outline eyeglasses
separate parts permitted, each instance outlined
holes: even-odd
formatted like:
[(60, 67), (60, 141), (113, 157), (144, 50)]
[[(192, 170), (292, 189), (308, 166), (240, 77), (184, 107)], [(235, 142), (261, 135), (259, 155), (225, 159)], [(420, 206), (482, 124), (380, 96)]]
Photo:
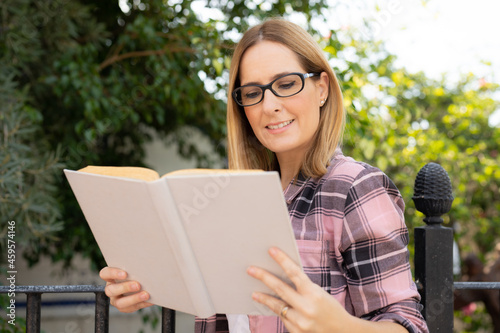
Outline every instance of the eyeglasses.
[(251, 84), (239, 87), (233, 90), (232, 95), (237, 104), (243, 107), (246, 107), (258, 104), (263, 100), (265, 92), (268, 88), (275, 96), (282, 97), (289, 97), (297, 94), (303, 90), (305, 82), (305, 79), (310, 77), (320, 75), (319, 73), (308, 73), (304, 74), (300, 73), (290, 73), (277, 78), (268, 84), (264, 85)]

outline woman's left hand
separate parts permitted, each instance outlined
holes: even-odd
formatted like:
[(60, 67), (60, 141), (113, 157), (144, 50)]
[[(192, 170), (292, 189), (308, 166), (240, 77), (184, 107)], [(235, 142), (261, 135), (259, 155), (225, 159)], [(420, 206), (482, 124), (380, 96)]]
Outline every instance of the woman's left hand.
[(290, 259), (287, 255), (277, 248), (272, 248), (268, 251), (271, 256), (282, 268), (297, 289), (294, 289), (286, 283), (272, 274), (263, 269), (253, 266), (248, 269), (248, 274), (262, 282), (277, 294), (278, 298), (263, 293), (255, 292), (252, 296), (254, 300), (269, 307), (275, 313), (280, 316), (283, 322), (290, 332), (338, 332), (340, 328), (347, 326), (347, 320), (352, 317), (347, 312), (340, 303), (318, 285), (313, 283), (305, 273), (303, 273), (299, 266)]

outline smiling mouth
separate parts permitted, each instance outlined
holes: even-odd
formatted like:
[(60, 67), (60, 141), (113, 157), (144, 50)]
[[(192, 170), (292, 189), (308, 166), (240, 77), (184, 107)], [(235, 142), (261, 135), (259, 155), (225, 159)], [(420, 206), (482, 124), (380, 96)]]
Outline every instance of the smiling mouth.
[(277, 125), (270, 125), (266, 126), (266, 128), (274, 130), (274, 129), (278, 129), (286, 126), (292, 123), (295, 120), (291, 119), (293, 120), (286, 121), (281, 123)]

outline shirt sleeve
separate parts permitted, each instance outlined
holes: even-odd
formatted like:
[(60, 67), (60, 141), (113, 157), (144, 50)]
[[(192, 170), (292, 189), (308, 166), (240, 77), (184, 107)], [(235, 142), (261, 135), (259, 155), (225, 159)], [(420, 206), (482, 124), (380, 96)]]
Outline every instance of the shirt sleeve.
[(420, 296), (412, 279), (409, 260), (409, 252), (407, 248), (409, 238), (407, 228), (404, 221), (404, 202), (397, 188), (393, 183), (383, 172), (376, 168), (367, 165), (355, 178), (347, 194), (344, 211), (344, 219), (340, 249), (344, 262), (344, 268), (347, 281), (349, 296), (353, 305), (355, 316), (374, 321), (390, 321), (399, 323), (412, 332), (427, 332), (427, 326), (421, 314)]

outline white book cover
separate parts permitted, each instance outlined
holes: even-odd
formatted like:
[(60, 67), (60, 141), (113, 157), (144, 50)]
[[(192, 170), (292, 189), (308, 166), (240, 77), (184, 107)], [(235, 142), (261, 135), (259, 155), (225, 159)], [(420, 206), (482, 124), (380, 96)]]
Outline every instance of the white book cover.
[(69, 170), (64, 170), (66, 176), (105, 259), (108, 266), (121, 268), (129, 273), (128, 279), (138, 281), (151, 296), (151, 303), (206, 318), (216, 313), (260, 315), (275, 315), (270, 310), (252, 300), (251, 295), (254, 291), (272, 293), (266, 286), (246, 273), (247, 268), (252, 265), (261, 267), (286, 280), (281, 268), (268, 254), (268, 249), (274, 246), (281, 249), (300, 265), (300, 259), (277, 172), (222, 172), (202, 174), (171, 174), (156, 180), (149, 181)]

